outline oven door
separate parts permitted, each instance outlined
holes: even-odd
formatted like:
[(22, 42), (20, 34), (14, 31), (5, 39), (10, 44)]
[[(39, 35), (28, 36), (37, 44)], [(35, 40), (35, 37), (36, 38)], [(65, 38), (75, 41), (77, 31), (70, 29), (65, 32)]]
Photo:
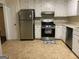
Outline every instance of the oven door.
[(55, 37), (55, 29), (49, 28), (42, 28), (42, 37)]

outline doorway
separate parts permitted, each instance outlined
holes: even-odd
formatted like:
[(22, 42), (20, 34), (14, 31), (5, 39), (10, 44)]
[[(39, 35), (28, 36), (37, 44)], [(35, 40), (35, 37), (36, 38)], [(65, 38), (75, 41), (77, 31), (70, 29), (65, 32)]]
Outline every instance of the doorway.
[(5, 26), (4, 18), (3, 7), (0, 7), (0, 33), (1, 41), (2, 45), (6, 40), (6, 37)]

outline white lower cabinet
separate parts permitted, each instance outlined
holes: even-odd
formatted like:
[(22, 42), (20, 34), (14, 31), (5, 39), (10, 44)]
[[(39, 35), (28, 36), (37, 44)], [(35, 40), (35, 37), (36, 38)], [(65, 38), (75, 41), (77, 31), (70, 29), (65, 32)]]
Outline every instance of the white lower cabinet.
[(41, 21), (39, 20), (35, 20), (35, 38), (37, 39), (41, 39)]
[(63, 34), (62, 30), (62, 26), (60, 25), (56, 25), (55, 28), (55, 38), (58, 39), (62, 39), (62, 32)]
[(75, 54), (79, 57), (79, 32), (75, 30), (73, 32), (73, 38), (72, 49)]
[(58, 39), (62, 39), (65, 43), (66, 37), (66, 26), (62, 25), (57, 25), (55, 28), (55, 38)]
[(35, 38), (40, 39), (41, 39), (41, 28), (36, 27), (35, 30)]
[(62, 29), (62, 39), (65, 43), (66, 39), (66, 26), (63, 26)]

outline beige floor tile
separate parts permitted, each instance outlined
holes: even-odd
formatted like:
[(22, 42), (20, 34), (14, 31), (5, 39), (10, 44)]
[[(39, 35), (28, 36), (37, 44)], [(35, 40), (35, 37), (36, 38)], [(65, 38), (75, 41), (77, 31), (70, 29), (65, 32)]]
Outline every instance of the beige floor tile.
[(58, 40), (57, 39), (56, 44), (46, 44), (42, 42), (44, 41), (39, 40), (36, 40), (32, 41), (8, 41), (3, 44), (3, 47), (2, 45), (4, 55), (8, 56), (9, 58), (10, 59), (79, 59), (68, 49), (70, 48), (66, 48), (68, 47), (60, 40)]

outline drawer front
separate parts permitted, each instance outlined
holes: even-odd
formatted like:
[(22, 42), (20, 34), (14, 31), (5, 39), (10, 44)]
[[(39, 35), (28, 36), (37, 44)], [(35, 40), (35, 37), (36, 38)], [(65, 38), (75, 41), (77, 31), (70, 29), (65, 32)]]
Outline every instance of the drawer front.
[(79, 48), (79, 36), (75, 35), (73, 35), (73, 42), (75, 42), (75, 45), (76, 43)]
[(71, 49), (75, 52), (73, 53), (76, 53), (78, 57), (79, 55), (79, 36), (74, 35), (73, 38), (73, 46), (72, 44), (73, 48)]
[(79, 31), (74, 30), (73, 33), (75, 35), (79, 36)]
[(41, 38), (41, 28), (36, 28), (35, 31), (35, 38)]
[(79, 49), (72, 49), (75, 54), (79, 57)]
[(73, 29), (78, 32), (79, 32), (79, 29)]
[(73, 38), (72, 48), (74, 49), (78, 48), (78, 40), (75, 38)]

